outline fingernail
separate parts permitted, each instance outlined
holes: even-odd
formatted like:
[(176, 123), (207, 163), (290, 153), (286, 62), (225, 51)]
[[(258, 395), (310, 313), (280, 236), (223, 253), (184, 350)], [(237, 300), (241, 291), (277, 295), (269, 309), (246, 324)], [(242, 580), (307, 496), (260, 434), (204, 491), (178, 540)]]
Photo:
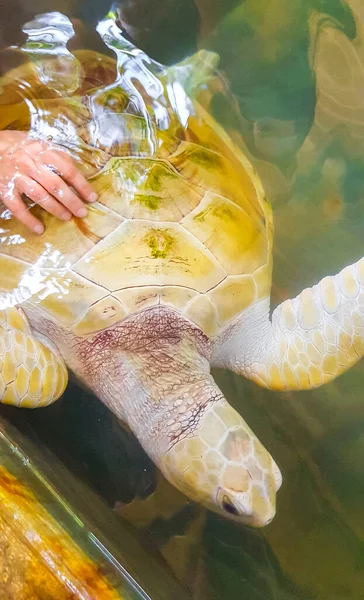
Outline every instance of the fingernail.
[(94, 193), (91, 193), (88, 197), (89, 202), (94, 202), (96, 201), (98, 197), (97, 193), (93, 192)]
[(86, 216), (87, 214), (87, 209), (84, 207), (82, 207), (82, 208), (78, 210), (76, 214), (77, 214), (77, 216), (81, 218)]
[(39, 224), (38, 224), (34, 226), (34, 232), (38, 234), (42, 234), (44, 230), (44, 229), (43, 225)]
[(67, 221), (71, 219), (72, 215), (69, 211), (64, 211), (61, 216), (62, 221), (63, 220), (66, 220)]

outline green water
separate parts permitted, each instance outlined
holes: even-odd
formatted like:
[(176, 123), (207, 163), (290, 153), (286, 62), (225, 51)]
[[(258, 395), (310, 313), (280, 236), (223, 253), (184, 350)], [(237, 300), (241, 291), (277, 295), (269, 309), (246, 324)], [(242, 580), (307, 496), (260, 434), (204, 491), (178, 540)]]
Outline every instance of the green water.
[[(217, 382), (275, 458), (282, 471), (285, 482), (278, 495), (277, 516), (272, 524), (260, 531), (240, 528), (191, 504), (160, 479), (136, 442), (99, 403), (71, 387), (63, 401), (54, 407), (25, 416), (12, 413), (13, 419), (22, 421), (21, 426), (53, 449), (67, 465), (100, 493), (156, 549), (196, 600), (364, 600), (364, 368), (362, 362), (329, 386), (310, 392), (282, 394), (267, 392), (231, 374), (216, 373)], [(238, 142), (246, 145), (275, 209), (274, 305), (328, 274), (334, 274), (363, 255), (364, 199), (364, 8), (362, 0), (248, 0), (241, 2), (219, 0), (128, 2), (123, 15), (131, 36), (159, 60), (179, 58), (201, 46), (220, 53), (220, 67), (237, 104), (234, 116), (225, 106), (223, 97), (217, 96), (212, 107), (220, 121), (235, 134)], [(81, 18), (85, 29), (79, 28), (79, 43), (93, 45), (97, 43), (88, 29), (103, 12), (103, 6), (60, 3), (41, 1), (38, 10), (58, 9), (73, 17)], [(36, 9), (37, 2), (19, 2), (26, 16)], [(24, 17), (20, 10), (14, 17), (11, 35), (16, 36), (16, 20)], [(8, 65), (9, 55), (3, 52), (2, 66)]]

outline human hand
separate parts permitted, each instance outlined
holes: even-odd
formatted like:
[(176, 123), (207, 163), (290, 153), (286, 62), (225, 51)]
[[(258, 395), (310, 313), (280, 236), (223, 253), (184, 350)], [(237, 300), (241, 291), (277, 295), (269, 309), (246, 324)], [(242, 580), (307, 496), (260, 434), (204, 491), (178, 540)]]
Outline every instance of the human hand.
[(37, 234), (41, 234), (44, 230), (42, 223), (28, 210), (20, 195), (25, 194), (29, 199), (43, 207), (46, 211), (63, 220), (68, 220), (74, 215), (78, 217), (85, 217), (88, 211), (80, 198), (92, 203), (97, 199), (97, 195), (91, 186), (77, 168), (73, 160), (66, 152), (47, 142), (31, 138), (24, 132), (6, 130), (0, 132), (0, 199), (16, 218)]

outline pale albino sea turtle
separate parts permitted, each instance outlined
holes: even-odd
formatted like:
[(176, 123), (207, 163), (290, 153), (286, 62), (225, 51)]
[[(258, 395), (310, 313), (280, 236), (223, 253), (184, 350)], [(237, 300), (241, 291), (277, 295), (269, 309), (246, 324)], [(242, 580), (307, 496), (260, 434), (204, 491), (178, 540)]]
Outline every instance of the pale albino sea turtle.
[(98, 193), (98, 202), (89, 208), (87, 218), (61, 222), (35, 206), (29, 208), (45, 222), (46, 230), (42, 237), (29, 233), (4, 210), (1, 217), (0, 394), (4, 403), (27, 407), (46, 406), (60, 397), (67, 383), (67, 369), (92, 390), (118, 417), (127, 423), (168, 480), (194, 500), (237, 521), (256, 526), (267, 524), (275, 514), (275, 495), (281, 483), (279, 468), (240, 415), (229, 406), (210, 374), (210, 366), (228, 368), (274, 390), (308, 389), (331, 380), (356, 362), (363, 355), (364, 259), (280, 305), (269, 318), (272, 260), (272, 217), (258, 175), (233, 141), (186, 90), (205, 91), (200, 84), (214, 57), (204, 52), (176, 67), (164, 69), (125, 41), (111, 16), (98, 27), (104, 41), (116, 52), (117, 60), (88, 51), (54, 57), (42, 55), (9, 73), (0, 82), (0, 128), (31, 130), (34, 136), (54, 140), (75, 157)]

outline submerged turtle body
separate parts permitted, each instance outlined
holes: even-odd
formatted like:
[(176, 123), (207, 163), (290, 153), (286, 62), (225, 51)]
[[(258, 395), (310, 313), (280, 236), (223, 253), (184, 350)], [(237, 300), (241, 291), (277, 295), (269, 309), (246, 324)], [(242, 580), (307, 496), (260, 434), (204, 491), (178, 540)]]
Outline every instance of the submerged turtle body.
[[(45, 233), (41, 236), (32, 235), (5, 210), (2, 216), (3, 230), (0, 257), (2, 304), (4, 308), (21, 305), (33, 325), (42, 330), (39, 322), (47, 323), (47, 336), (52, 326), (85, 341), (154, 307), (178, 314), (210, 338), (216, 337), (245, 307), (269, 295), (271, 272), (271, 214), (259, 181), (250, 164), (197, 100), (192, 101), (181, 86), (191, 77), (194, 85), (209, 71), (215, 56), (203, 52), (179, 66), (166, 70), (156, 64), (143, 72), (144, 55), (129, 57), (124, 47), (122, 77), (116, 77), (117, 65), (111, 58), (87, 51), (77, 52), (64, 66), (61, 59), (47, 58), (28, 63), (9, 73), (2, 81), (0, 129), (30, 130), (33, 136), (55, 142), (69, 152), (89, 179), (98, 195), (98, 202), (89, 207), (87, 218), (61, 222), (36, 206), (29, 207), (45, 224)], [(174, 476), (175, 464), (166, 463), (165, 474), (179, 487), (198, 500), (214, 486), (219, 464), (213, 461), (208, 473), (210, 480), (202, 477), (195, 492), (197, 472), (181, 486)], [(36, 391), (28, 389), (32, 372), (23, 371), (20, 382), (11, 384), (2, 400), (22, 406), (35, 406)], [(269, 499), (259, 501), (266, 521), (274, 509), (275, 478), (269, 474)], [(263, 462), (257, 471), (262, 483), (271, 468), (278, 472), (270, 456), (255, 440)], [(210, 450), (224, 462), (231, 449), (227, 441), (226, 451), (217, 449), (211, 437), (204, 442), (205, 454)], [(46, 385), (40, 404), (44, 406), (55, 398), (55, 385)], [(186, 452), (198, 463), (201, 458), (199, 449), (194, 442), (179, 455), (182, 460)], [(226, 431), (246, 425), (235, 412), (230, 418)], [(233, 461), (227, 474), (228, 480), (240, 475), (238, 462)], [(67, 73), (69, 93), (59, 80), (61, 70)], [(250, 488), (243, 471), (244, 489)], [(226, 408), (222, 408), (221, 419), (225, 417)], [(55, 85), (49, 85), (54, 75)]]
[[(199, 104), (184, 100), (191, 114), (184, 129), (169, 108), (167, 95), (161, 84), (158, 101), (165, 113), (161, 126), (150, 116), (153, 109), (152, 98), (143, 95), (147, 114), (136, 114), (136, 97), (112, 85), (105, 89), (104, 81), (115, 66), (111, 59), (82, 51), (78, 56), (82, 71), (78, 87), (71, 98), (44, 98), (46, 93), (35, 76), (31, 83), (40, 98), (30, 98), (34, 107), (50, 113), (33, 127), (33, 132), (54, 130), (54, 118), (62, 116), (67, 120), (65, 130), (52, 137), (76, 154), (81, 147), (81, 165), (85, 171), (94, 173), (90, 180), (98, 195), (98, 203), (90, 208), (86, 219), (60, 223), (50, 215), (41, 214), (47, 230), (42, 237), (30, 237), (13, 219), (6, 223), (6, 238), (0, 247), (0, 270), (10, 274), (1, 291), (21, 290), (23, 301), (32, 301), (50, 317), (79, 335), (92, 334), (140, 310), (160, 304), (171, 307), (196, 324), (209, 336), (214, 336), (246, 307), (269, 294), (271, 221), (269, 208), (264, 199), (260, 183), (246, 159), (233, 147), (229, 139)], [(29, 270), (29, 265), (36, 265), (48, 273), (40, 279), (38, 288), (21, 289), (21, 279)], [(14, 104), (14, 89), (11, 85), (2, 97), (2, 104)], [(90, 89), (90, 79), (94, 85), (98, 64), (103, 86)], [(73, 125), (77, 134), (74, 150), (67, 137)], [(2, 128), (19, 128), (19, 119), (1, 123)], [(58, 295), (55, 281), (60, 277), (65, 295)], [(17, 80), (24, 80), (28, 65), (19, 71)], [(23, 129), (29, 124), (29, 113), (23, 115)], [(12, 244), (15, 235), (23, 237), (23, 243)]]
[[(282, 482), (279, 468), (240, 415), (227, 402), (210, 374), (210, 366), (226, 367), (268, 388), (282, 390), (308, 389), (329, 381), (355, 363), (364, 354), (364, 259), (278, 306), (270, 317), (272, 230), (271, 216), (259, 179), (247, 159), (198, 101), (211, 92), (204, 84), (215, 58), (205, 51), (174, 67), (164, 69), (124, 40), (113, 15), (97, 26), (102, 39), (116, 53), (116, 60), (89, 52), (69, 53), (66, 48), (53, 52), (39, 44), (43, 28), (28, 26), (26, 31), (38, 41), (25, 47), (33, 60), (0, 80), (0, 129), (20, 129), (65, 148), (92, 182), (99, 199), (84, 218), (62, 223), (35, 206), (29, 207), (45, 222), (46, 232), (41, 237), (29, 233), (4, 210), (1, 216), (0, 277), (0, 400), (20, 406), (43, 406), (57, 399), (66, 385), (68, 368), (118, 416), (126, 422), (166, 477), (190, 497), (235, 520), (261, 527), (274, 517), (276, 492)], [(50, 40), (48, 27), (44, 29), (45, 40)]]

